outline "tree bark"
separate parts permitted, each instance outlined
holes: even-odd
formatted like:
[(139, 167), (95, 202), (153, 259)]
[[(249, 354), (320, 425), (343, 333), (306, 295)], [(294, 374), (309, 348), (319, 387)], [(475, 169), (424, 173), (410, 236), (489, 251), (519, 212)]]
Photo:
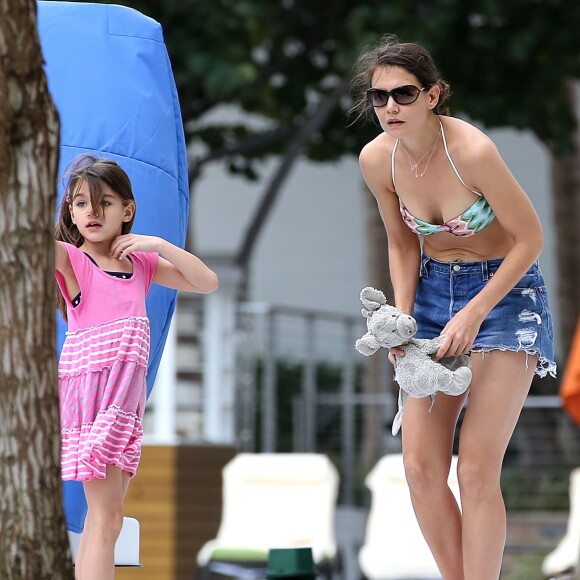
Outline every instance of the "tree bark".
[(60, 446), (55, 344), (54, 257), (54, 222), (59, 123), (43, 71), (34, 0), (0, 0), (0, 357), (0, 556), (0, 579), (33, 580), (73, 578), (63, 511), (59, 462)]
[[(385, 437), (391, 437), (388, 421), (393, 419), (396, 411), (396, 402), (392, 368), (387, 358), (388, 354), (385, 349), (381, 349), (365, 360), (364, 394), (375, 400), (383, 398), (387, 405), (373, 403), (365, 404), (363, 408), (363, 428), (361, 458), (363, 468), (367, 473), (386, 451)], [(394, 304), (394, 295), (390, 279), (386, 232), (378, 210), (375, 198), (367, 188), (363, 186), (363, 194), (365, 198), (367, 262), (367, 280), (369, 285), (383, 291), (389, 303)]]
[[(564, 157), (552, 156), (552, 184), (554, 204), (554, 220), (556, 232), (556, 255), (558, 271), (558, 294), (560, 302), (560, 308), (557, 318), (560, 332), (562, 361), (567, 357), (580, 313), (580, 303), (578, 299), (580, 292), (580, 142), (577, 129), (575, 127), (571, 139), (575, 145), (575, 153)], [(568, 97), (570, 108), (578, 120), (578, 93), (575, 82), (571, 80), (568, 83)]]
[[(554, 222), (556, 234), (556, 254), (558, 277), (559, 312), (554, 314), (558, 326), (561, 346), (559, 361), (559, 377), (563, 374), (575, 330), (580, 314), (580, 303), (578, 299), (580, 292), (580, 143), (577, 126), (570, 137), (575, 146), (575, 152), (565, 157), (552, 156), (551, 170), (554, 211)], [(571, 465), (577, 465), (580, 455), (580, 438), (577, 426), (567, 417), (561, 416), (558, 434), (564, 460)], [(578, 94), (576, 81), (570, 80), (567, 85), (569, 106), (578, 121), (579, 117), (578, 110)]]
[(347, 81), (342, 81), (326, 98), (322, 100), (314, 112), (300, 127), (289, 143), (285, 153), (281, 159), (266, 187), (257, 209), (247, 229), (239, 250), (235, 259), (236, 264), (245, 270), (250, 263), (256, 243), (274, 204), (291, 170), (312, 137), (314, 135), (323, 129), (348, 89)]

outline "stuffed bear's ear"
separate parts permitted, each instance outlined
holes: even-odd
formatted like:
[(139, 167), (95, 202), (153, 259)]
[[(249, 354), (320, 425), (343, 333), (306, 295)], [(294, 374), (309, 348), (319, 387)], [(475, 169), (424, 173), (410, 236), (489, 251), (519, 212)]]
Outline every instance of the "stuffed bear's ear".
[(361, 291), (360, 295), (360, 299), (366, 309), (370, 311), (379, 309), (381, 305), (385, 305), (387, 302), (385, 297), (383, 293), (379, 290), (375, 289), (371, 287), (366, 287)]
[(372, 334), (368, 333), (356, 341), (355, 346), (356, 350), (365, 356), (369, 356), (375, 353), (380, 347), (380, 345), (378, 341)]
[(374, 311), (370, 311), (364, 308), (362, 308), (361, 311), (362, 316), (366, 318), (368, 318), (372, 317)]

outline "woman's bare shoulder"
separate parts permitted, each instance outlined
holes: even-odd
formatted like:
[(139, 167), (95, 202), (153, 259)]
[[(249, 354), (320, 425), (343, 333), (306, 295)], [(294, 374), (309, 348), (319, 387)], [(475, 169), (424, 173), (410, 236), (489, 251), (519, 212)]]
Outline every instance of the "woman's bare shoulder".
[(360, 167), (364, 178), (371, 191), (376, 195), (385, 190), (393, 190), (392, 182), (390, 178), (390, 171), (384, 169), (390, 167), (390, 160), (394, 144), (394, 140), (389, 136), (383, 133), (365, 145), (361, 151), (359, 158)]
[(381, 133), (363, 147), (359, 156), (360, 163), (370, 163), (370, 164), (378, 162), (384, 163), (385, 157), (391, 155), (394, 144), (394, 139), (385, 133)]
[(451, 117), (443, 117), (442, 121), (449, 150), (453, 159), (459, 162), (472, 162), (487, 156), (497, 154), (497, 148), (491, 138), (483, 131), (471, 123), (459, 118)]

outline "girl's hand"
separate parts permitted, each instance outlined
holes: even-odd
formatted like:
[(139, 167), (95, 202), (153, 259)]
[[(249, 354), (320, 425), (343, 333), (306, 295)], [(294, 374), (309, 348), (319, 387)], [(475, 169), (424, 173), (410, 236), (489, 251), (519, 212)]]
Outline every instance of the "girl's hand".
[(457, 356), (469, 353), (477, 335), (483, 319), (471, 314), (467, 309), (462, 309), (449, 321), (440, 334), (446, 336), (435, 356), (437, 360), (449, 356)]
[(396, 356), (405, 356), (405, 352), (402, 348), (398, 347), (390, 347), (389, 350), (388, 359), (396, 370), (397, 365), (396, 360)]
[(130, 234), (126, 234), (117, 237), (113, 242), (111, 246), (111, 256), (120, 260), (121, 260), (133, 252), (137, 251), (148, 252), (159, 252), (163, 239), (153, 236)]

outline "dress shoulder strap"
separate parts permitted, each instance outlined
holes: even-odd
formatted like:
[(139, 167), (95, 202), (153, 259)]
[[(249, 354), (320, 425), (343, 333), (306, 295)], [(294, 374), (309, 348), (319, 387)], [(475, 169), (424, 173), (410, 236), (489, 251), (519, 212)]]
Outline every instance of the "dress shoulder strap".
[(391, 166), (392, 179), (393, 183), (393, 186), (396, 190), (395, 179), (395, 154), (399, 144), (399, 139), (397, 139), (394, 145), (392, 153)]
[(449, 153), (445, 135), (443, 125), (440, 120), (440, 126), (441, 134), (445, 152), (450, 163), (455, 173), (460, 181), (464, 186), (464, 187), (468, 189), (477, 195), (481, 197), (482, 193), (474, 190), (468, 187), (462, 178), (457, 169)]

